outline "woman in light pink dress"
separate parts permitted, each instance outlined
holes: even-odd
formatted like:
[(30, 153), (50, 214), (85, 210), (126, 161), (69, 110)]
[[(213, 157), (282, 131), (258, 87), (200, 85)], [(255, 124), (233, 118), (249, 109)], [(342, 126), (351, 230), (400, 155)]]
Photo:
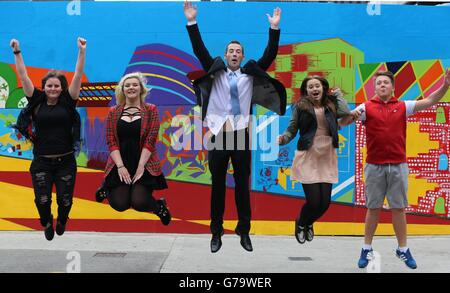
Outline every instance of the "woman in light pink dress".
[(299, 132), (300, 137), (297, 143), (297, 149), (293, 160), (290, 179), (301, 182), (305, 194), (306, 202), (303, 206), (300, 213), (295, 222), (295, 236), (298, 242), (302, 244), (306, 241), (312, 241), (314, 236), (313, 223), (319, 219), (327, 210), (331, 201), (332, 184), (338, 182), (337, 155), (335, 149), (339, 147), (338, 130), (337, 98), (341, 93), (338, 89), (333, 94), (329, 94), (329, 83), (325, 78), (318, 76), (308, 76), (303, 81), (300, 88), (301, 94), (299, 101), (293, 104), (291, 120), (285, 132), (278, 137), (278, 144), (284, 145), (290, 142)]

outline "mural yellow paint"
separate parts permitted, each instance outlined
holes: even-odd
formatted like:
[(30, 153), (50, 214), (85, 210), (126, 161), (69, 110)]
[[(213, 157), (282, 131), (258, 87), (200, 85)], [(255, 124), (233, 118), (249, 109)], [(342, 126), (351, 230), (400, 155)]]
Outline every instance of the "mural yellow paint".
[(407, 123), (407, 157), (417, 157), (419, 153), (428, 153), (430, 149), (439, 149), (439, 143), (436, 141), (429, 141), (429, 133), (425, 132), (419, 132), (419, 123)]

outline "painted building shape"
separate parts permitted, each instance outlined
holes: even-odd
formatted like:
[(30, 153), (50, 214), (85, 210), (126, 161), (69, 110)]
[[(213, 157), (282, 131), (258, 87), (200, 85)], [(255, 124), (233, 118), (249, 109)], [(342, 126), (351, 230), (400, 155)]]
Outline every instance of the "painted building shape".
[(317, 75), (325, 77), (330, 84), (330, 87), (338, 87), (342, 89), (344, 96), (348, 102), (354, 102), (354, 90), (356, 87), (356, 83), (354, 75), (357, 65), (364, 62), (364, 53), (341, 38), (333, 38), (308, 42), (291, 44), (280, 46), (277, 57), (269, 69), (269, 73), (283, 83), (286, 87), (289, 104), (293, 98), (298, 99), (300, 95), (300, 86), (303, 79), (309, 75)]
[(188, 73), (201, 70), (201, 66), (198, 60), (190, 54), (170, 46), (162, 44), (148, 44), (137, 47), (125, 71), (125, 74), (138, 71), (142, 72), (147, 80), (147, 85), (151, 90), (146, 99), (147, 102), (162, 106), (173, 105), (196, 105), (196, 97), (191, 85), (191, 81), (188, 77)]

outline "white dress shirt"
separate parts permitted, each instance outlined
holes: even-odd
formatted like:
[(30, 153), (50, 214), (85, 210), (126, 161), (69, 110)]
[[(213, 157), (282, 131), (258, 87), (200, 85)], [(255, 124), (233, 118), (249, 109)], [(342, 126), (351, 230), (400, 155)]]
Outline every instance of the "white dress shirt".
[(216, 135), (224, 128), (225, 131), (234, 131), (244, 129), (248, 127), (252, 95), (253, 93), (253, 77), (242, 73), (240, 69), (235, 72), (237, 76), (237, 85), (239, 98), (240, 110), (241, 114), (236, 116), (232, 114), (230, 87), (227, 76), (231, 71), (228, 67), (227, 70), (217, 72), (215, 78), (210, 95), (208, 109), (207, 107), (206, 121), (209, 128), (214, 135)]

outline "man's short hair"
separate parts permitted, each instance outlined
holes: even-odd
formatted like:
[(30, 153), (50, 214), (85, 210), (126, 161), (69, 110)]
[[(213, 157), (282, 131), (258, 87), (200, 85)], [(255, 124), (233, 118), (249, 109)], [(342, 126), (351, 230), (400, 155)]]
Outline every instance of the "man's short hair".
[(395, 82), (394, 81), (394, 74), (392, 72), (388, 71), (378, 71), (380, 72), (376, 72), (374, 76), (375, 76), (375, 79), (379, 77), (380, 76), (385, 76), (390, 77), (388, 78), (392, 81), (391, 82), (393, 86)]
[(244, 56), (244, 48), (240, 42), (236, 40), (233, 40), (229, 42), (226, 47), (225, 54), (227, 53), (229, 45), (232, 44), (237, 44), (241, 46), (242, 53)]

